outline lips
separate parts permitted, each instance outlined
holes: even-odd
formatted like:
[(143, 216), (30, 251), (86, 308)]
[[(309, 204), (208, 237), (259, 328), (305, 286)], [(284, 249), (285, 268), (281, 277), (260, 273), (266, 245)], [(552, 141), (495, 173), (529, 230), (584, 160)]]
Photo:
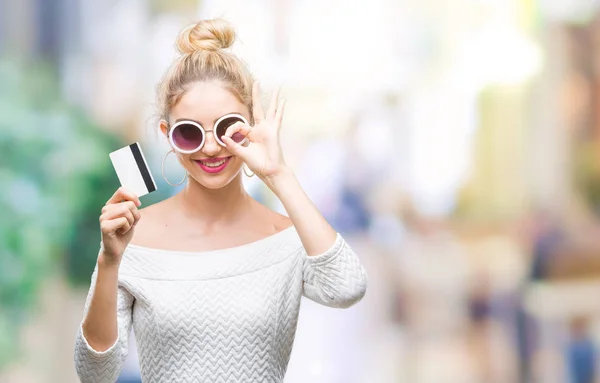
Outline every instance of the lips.
[(217, 167), (221, 165), (227, 161), (226, 157), (225, 159), (224, 159), (217, 161), (204, 161), (200, 160), (199, 162), (204, 165), (210, 167)]
[(210, 158), (206, 158), (199, 160), (193, 160), (198, 164), (201, 169), (207, 173), (212, 174), (218, 173), (224, 170), (230, 161), (232, 157), (228, 157)]

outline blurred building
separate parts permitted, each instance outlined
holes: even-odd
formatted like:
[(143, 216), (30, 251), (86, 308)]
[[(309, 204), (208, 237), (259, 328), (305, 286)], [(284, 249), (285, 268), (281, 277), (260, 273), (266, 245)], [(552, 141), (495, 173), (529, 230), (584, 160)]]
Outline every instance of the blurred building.
[[(581, 278), (597, 278), (600, 269), (597, 213), (600, 207), (600, 115), (598, 111), (600, 5), (599, 1), (545, 0), (457, 0), (450, 2), (406, 0), (255, 0), (105, 0), (0, 0), (0, 58), (17, 56), (52, 65), (61, 84), (63, 97), (86, 112), (105, 129), (117, 132), (125, 141), (145, 140), (152, 168), (158, 170), (167, 145), (155, 136), (154, 87), (176, 54), (172, 43), (180, 29), (194, 19), (224, 16), (237, 25), (239, 40), (233, 49), (246, 60), (267, 93), (280, 83), (288, 101), (282, 140), (288, 162), (296, 171), (310, 196), (332, 222), (349, 232), (369, 263), (373, 287), (366, 300), (351, 313), (330, 312), (315, 305), (304, 305), (298, 343), (292, 359), (289, 381), (360, 382), (395, 382), (399, 377), (416, 382), (439, 381), (441, 375), (449, 382), (517, 382), (519, 360), (540, 381), (569, 381), (569, 368), (588, 371), (598, 326), (594, 291), (598, 286)], [(28, 354), (13, 376), (21, 382), (72, 381), (70, 340), (80, 319), (84, 292), (70, 290), (57, 275), (43, 294), (38, 321), (24, 331)], [(281, 210), (274, 196), (255, 178), (245, 180), (251, 193), (268, 205)], [(569, 246), (559, 247), (554, 232), (530, 216), (537, 211), (551, 212), (557, 232), (569, 239)], [(136, 359), (133, 353), (129, 360), (134, 380)], [(521, 224), (531, 218), (534, 228)], [(43, 346), (56, 341), (58, 349)]]

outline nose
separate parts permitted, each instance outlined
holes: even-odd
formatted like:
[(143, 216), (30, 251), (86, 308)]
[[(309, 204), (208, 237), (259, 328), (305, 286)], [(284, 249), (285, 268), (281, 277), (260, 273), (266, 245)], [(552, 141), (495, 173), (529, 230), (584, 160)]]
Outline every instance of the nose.
[(207, 132), (204, 145), (202, 148), (202, 151), (205, 155), (210, 156), (214, 156), (220, 152), (222, 148), (218, 143), (215, 138), (214, 132), (215, 131), (211, 130)]

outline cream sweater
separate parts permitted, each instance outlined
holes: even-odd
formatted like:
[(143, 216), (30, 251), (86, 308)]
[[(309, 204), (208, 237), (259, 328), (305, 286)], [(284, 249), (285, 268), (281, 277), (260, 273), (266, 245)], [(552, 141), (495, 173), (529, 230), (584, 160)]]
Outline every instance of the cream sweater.
[[(359, 301), (365, 295), (367, 279), (366, 274), (357, 256), (339, 234), (333, 246), (322, 255), (308, 257), (293, 226), (274, 235), (252, 243), (228, 249), (202, 252), (185, 252), (161, 250), (129, 245), (124, 253), (119, 272), (118, 303), (118, 341), (103, 353), (91, 348), (79, 328), (74, 351), (76, 372), (83, 383), (115, 382), (127, 355), (128, 337), (133, 325), (139, 353), (142, 378), (145, 383), (186, 382), (222, 383), (227, 382), (283, 382), (293, 344), (302, 295), (329, 307), (346, 308)], [(87, 312), (96, 277), (96, 269), (93, 274), (84, 312)]]

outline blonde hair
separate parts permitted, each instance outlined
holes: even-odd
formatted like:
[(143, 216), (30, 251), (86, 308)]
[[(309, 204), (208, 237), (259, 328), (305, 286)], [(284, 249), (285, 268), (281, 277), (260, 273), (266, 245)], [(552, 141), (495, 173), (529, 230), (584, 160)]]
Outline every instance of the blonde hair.
[(157, 88), (158, 110), (161, 119), (168, 121), (171, 110), (194, 83), (206, 81), (219, 81), (227, 89), (242, 103), (247, 106), (249, 111), (252, 112), (252, 87), (254, 80), (245, 63), (232, 53), (226, 50), (234, 43), (236, 36), (235, 30), (230, 23), (222, 19), (210, 19), (191, 24), (180, 32), (175, 44), (181, 55), (169, 68)]

